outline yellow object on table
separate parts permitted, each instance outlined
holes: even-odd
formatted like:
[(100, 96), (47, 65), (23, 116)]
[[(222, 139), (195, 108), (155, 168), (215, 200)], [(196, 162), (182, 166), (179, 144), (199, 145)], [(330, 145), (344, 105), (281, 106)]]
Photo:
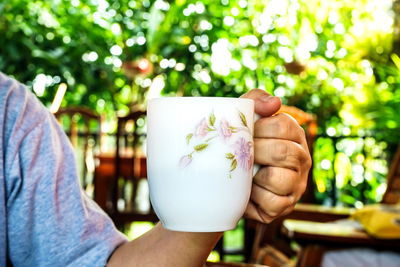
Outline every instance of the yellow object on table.
[(357, 210), (353, 213), (352, 218), (360, 222), (368, 234), (376, 238), (389, 239), (400, 239), (400, 205), (391, 205), (377, 204), (375, 205), (368, 205), (362, 208)]

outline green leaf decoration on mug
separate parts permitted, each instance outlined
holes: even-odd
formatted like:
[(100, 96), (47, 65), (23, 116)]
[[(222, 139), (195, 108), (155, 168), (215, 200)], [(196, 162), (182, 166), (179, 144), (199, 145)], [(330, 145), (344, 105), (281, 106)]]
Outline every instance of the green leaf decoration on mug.
[(187, 144), (189, 144), (191, 139), (193, 136), (193, 134), (191, 133), (187, 135), (186, 138)]
[(207, 148), (208, 146), (208, 144), (204, 143), (205, 144), (201, 144), (194, 147), (194, 150), (197, 152), (199, 152)]
[(227, 153), (226, 156), (226, 158), (231, 160), (234, 159), (235, 156), (231, 153)]
[(237, 166), (237, 160), (235, 159), (233, 159), (231, 165), (230, 172), (231, 172), (235, 170)]
[(209, 121), (211, 126), (214, 126), (216, 119), (216, 118), (213, 112), (210, 114)]
[(240, 126), (234, 126), (224, 118), (218, 120), (213, 111), (208, 116), (200, 120), (193, 132), (186, 135), (186, 144), (189, 145), (197, 140), (199, 143), (192, 145), (192, 152), (181, 157), (179, 161), (179, 166), (182, 168), (188, 167), (193, 161), (194, 153), (204, 153), (215, 138), (221, 138), (230, 145), (232, 151), (225, 154), (225, 158), (231, 163), (228, 171), (230, 179), (232, 177), (232, 173), (239, 168), (246, 171), (250, 171), (252, 167), (253, 161), (252, 148), (253, 144), (252, 140), (246, 139), (242, 136), (235, 138), (235, 134), (242, 131), (248, 133), (251, 138), (251, 133), (244, 113), (238, 111), (238, 116), (242, 125)]
[(247, 125), (247, 121), (245, 115), (243, 113), (239, 111), (240, 118), (242, 123), (245, 127), (249, 127)]

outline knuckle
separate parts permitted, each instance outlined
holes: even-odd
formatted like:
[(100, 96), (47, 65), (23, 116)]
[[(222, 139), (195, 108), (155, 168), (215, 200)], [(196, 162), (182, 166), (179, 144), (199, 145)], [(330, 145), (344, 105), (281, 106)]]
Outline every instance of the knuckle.
[(292, 169), (298, 172), (299, 171), (303, 169), (304, 162), (306, 161), (306, 156), (305, 152), (301, 147), (299, 144), (293, 143), (288, 143), (287, 146), (287, 150), (288, 150), (286, 158), (287, 159), (287, 163), (291, 169)]
[(273, 218), (277, 217), (279, 214), (279, 212), (275, 211), (268, 211), (268, 215)]
[(307, 136), (304, 128), (299, 125), (297, 128), (298, 129), (297, 132), (298, 137), (300, 142), (304, 142), (302, 143), (307, 144)]
[(292, 194), (293, 195), (289, 195), (289, 203), (288, 207), (289, 209), (293, 209), (297, 202), (297, 201), (296, 197)]
[(272, 158), (277, 161), (282, 161), (287, 159), (289, 148), (286, 142), (274, 142), (273, 148), (272, 151)]
[(291, 119), (292, 120), (288, 115), (284, 113), (281, 113), (276, 116), (275, 128), (276, 126), (277, 128), (277, 133), (281, 136), (285, 137), (289, 136), (292, 130), (291, 128), (292, 128), (293, 123), (291, 123)]
[(300, 184), (300, 192), (301, 194), (299, 195), (304, 195), (302, 194), (306, 191), (307, 185), (307, 176), (305, 180), (304, 178), (303, 180)]
[(259, 217), (263, 223), (270, 223), (273, 219), (273, 217), (272, 217), (261, 209), (259, 208), (256, 210), (258, 211)]
[(304, 149), (300, 144), (298, 147), (298, 152), (297, 150), (296, 154), (298, 158), (299, 164), (300, 164), (306, 169), (310, 169), (312, 164), (312, 161), (310, 153)]
[(293, 206), (297, 204), (297, 203), (300, 199), (304, 193), (306, 189), (307, 185), (307, 179), (302, 179), (302, 180), (299, 184), (295, 189), (294, 193), (292, 194), (293, 198), (293, 202), (292, 204)]
[(280, 113), (273, 117), (272, 121), (268, 121), (268, 127), (273, 130), (272, 131), (274, 134), (280, 137), (289, 139), (293, 139), (293, 141), (300, 142), (305, 142), (306, 137), (306, 133), (304, 129), (293, 117), (288, 114), (284, 113)]
[(307, 153), (302, 159), (300, 163), (301, 163), (301, 169), (304, 173), (308, 173), (311, 170), (312, 166), (312, 160), (311, 158)]
[(311, 169), (312, 165), (313, 164), (311, 155), (308, 153), (307, 154), (307, 163), (306, 161), (307, 166), (306, 164), (308, 170)]
[(253, 182), (261, 187), (265, 188), (267, 184), (270, 177), (274, 175), (273, 170), (272, 171), (270, 167), (262, 167), (262, 169), (261, 167), (255, 176), (254, 175)]
[(297, 127), (299, 132), (299, 136), (300, 134), (303, 138), (304, 137), (306, 136), (306, 132), (305, 129), (298, 124), (297, 123), (298, 127)]
[(305, 130), (301, 125), (296, 122), (297, 123), (292, 124), (293, 126), (293, 130), (295, 133), (299, 138), (300, 139), (304, 139), (306, 138), (306, 134)]
[(292, 116), (289, 115), (289, 114), (282, 112), (284, 113), (281, 113), (277, 114), (277, 118), (278, 116), (281, 120), (290, 121), (288, 120), (293, 120)]
[(284, 123), (288, 125), (295, 125), (299, 126), (298, 122), (290, 115), (286, 113), (281, 113), (277, 115), (280, 115), (281, 119), (283, 122)]

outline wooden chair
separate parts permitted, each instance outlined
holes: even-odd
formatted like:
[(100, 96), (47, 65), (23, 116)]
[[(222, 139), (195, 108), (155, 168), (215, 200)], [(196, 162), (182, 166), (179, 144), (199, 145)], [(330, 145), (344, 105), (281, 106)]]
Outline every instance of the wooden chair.
[(144, 200), (149, 205), (147, 210), (141, 210), (139, 205), (141, 201), (138, 199), (140, 191), (141, 184), (143, 189), (147, 189), (147, 180), (146, 159), (144, 155), (140, 152), (138, 148), (145, 138), (145, 133), (143, 127), (145, 122), (146, 112), (142, 111), (133, 111), (126, 116), (118, 118), (116, 138), (115, 173), (112, 184), (111, 205), (108, 210), (113, 220), (117, 227), (122, 228), (128, 223), (136, 221), (147, 221), (156, 222), (159, 220), (151, 207), (148, 196)]
[[(364, 232), (348, 224), (338, 223), (339, 219), (346, 219), (350, 216), (354, 209), (346, 208), (332, 208), (315, 205), (299, 204), (291, 214), (279, 219), (281, 224), (281, 228), (277, 230), (278, 236), (282, 243), (288, 243), (295, 240), (301, 247), (298, 254), (297, 266), (302, 267), (316, 267), (320, 266), (325, 252), (339, 249), (359, 247), (363, 247), (400, 252), (400, 240), (384, 240), (371, 237)], [(391, 204), (400, 203), (400, 145), (399, 145), (391, 163), (388, 175), (387, 189), (382, 200), (382, 204)], [(254, 262), (261, 247), (265, 246), (265, 243), (260, 246), (260, 240), (256, 240), (254, 248)], [(259, 232), (259, 239), (263, 238), (264, 233)], [(284, 251), (289, 255), (288, 251)]]
[(94, 156), (96, 148), (100, 147), (101, 117), (91, 110), (85, 107), (67, 107), (59, 110), (54, 114), (68, 136), (75, 150), (78, 161), (78, 166), (80, 174), (82, 188), (87, 189), (88, 185), (93, 185), (94, 160)]
[(383, 203), (388, 204), (393, 204), (400, 203), (400, 145), (399, 145), (395, 154), (393, 158), (392, 163), (390, 169), (388, 173), (387, 190), (386, 190), (382, 200)]

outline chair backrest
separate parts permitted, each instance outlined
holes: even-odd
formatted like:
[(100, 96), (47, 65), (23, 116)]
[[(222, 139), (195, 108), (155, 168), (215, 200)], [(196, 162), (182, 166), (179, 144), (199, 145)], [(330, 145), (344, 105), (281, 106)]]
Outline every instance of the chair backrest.
[[(118, 228), (123, 228), (126, 223), (137, 221), (156, 221), (158, 220), (151, 208), (148, 196), (139, 194), (147, 191), (147, 182), (146, 159), (140, 150), (140, 146), (146, 137), (144, 128), (146, 116), (146, 111), (133, 111), (127, 115), (118, 118), (116, 137), (115, 172), (113, 183), (112, 195), (111, 216)], [(143, 207), (139, 204), (146, 204)]]
[(389, 171), (387, 177), (387, 188), (383, 197), (382, 202), (382, 203), (389, 204), (395, 204), (400, 203), (400, 146), (399, 144), (391, 162)]
[(124, 168), (122, 160), (127, 158), (133, 160), (139, 156), (138, 154), (139, 146), (144, 140), (146, 135), (143, 127), (145, 123), (146, 115), (146, 111), (134, 111), (123, 117), (118, 117), (116, 137), (116, 167), (115, 169), (116, 173), (116, 177), (122, 176), (125, 178), (135, 179), (136, 178), (142, 178), (147, 176), (145, 168), (139, 168), (144, 166), (138, 166), (133, 164), (129, 166), (129, 170), (124, 172), (120, 172)]
[(85, 190), (89, 184), (93, 184), (92, 177), (94, 170), (94, 150), (100, 146), (101, 122), (101, 116), (100, 116), (91, 110), (85, 107), (67, 107), (59, 110), (54, 114), (68, 136), (75, 150), (78, 161), (78, 166), (82, 183), (82, 186)]

